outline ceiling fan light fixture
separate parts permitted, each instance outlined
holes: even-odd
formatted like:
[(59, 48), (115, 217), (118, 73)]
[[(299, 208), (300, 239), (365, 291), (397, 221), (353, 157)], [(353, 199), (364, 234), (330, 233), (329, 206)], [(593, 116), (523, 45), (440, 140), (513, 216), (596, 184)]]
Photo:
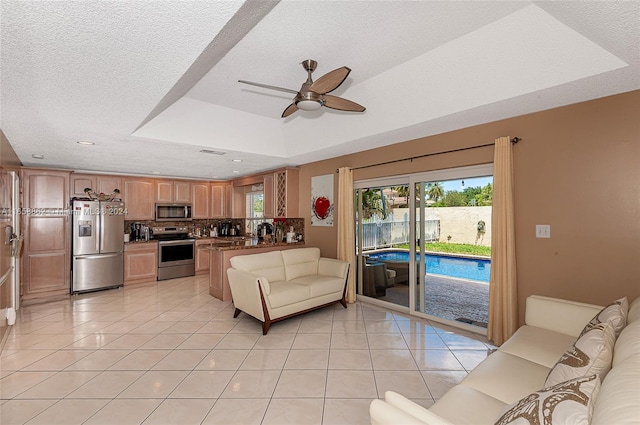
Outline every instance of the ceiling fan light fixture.
[(318, 101), (314, 100), (301, 100), (296, 103), (296, 104), (299, 109), (307, 111), (312, 111), (320, 109), (322, 107), (322, 103)]

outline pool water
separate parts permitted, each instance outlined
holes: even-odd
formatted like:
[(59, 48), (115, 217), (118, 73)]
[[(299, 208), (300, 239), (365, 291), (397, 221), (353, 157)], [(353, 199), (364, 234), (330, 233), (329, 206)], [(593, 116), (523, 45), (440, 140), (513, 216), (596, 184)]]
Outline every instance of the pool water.
[[(490, 272), (491, 264), (490, 260), (470, 258), (453, 257), (444, 255), (437, 255), (425, 254), (426, 262), (426, 273), (471, 280), (479, 281), (488, 283), (490, 279)], [(386, 261), (409, 262), (409, 251), (386, 251), (384, 252), (372, 253), (368, 254), (369, 258), (382, 262)]]

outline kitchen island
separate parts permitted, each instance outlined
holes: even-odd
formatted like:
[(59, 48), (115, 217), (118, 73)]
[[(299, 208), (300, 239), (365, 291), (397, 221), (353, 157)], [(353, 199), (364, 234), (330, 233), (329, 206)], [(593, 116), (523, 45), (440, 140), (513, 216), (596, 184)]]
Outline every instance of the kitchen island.
[(261, 240), (248, 238), (218, 238), (213, 240), (211, 244), (202, 246), (210, 251), (209, 290), (210, 295), (223, 301), (231, 300), (231, 293), (226, 272), (227, 269), (231, 267), (230, 259), (235, 256), (297, 248), (304, 247), (304, 242), (287, 243), (283, 242), (276, 243), (272, 242), (265, 242)]

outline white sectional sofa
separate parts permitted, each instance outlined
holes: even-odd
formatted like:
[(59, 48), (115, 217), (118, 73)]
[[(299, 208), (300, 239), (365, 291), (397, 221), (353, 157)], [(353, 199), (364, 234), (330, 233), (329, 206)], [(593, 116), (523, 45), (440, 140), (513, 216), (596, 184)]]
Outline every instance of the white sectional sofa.
[(339, 302), (347, 309), (345, 298), (347, 278), (349, 270), (349, 262), (320, 257), (320, 248), (300, 248), (287, 250), (237, 256), (230, 259), (232, 267), (227, 269), (227, 273), (232, 297), (235, 308), (234, 318), (242, 311), (263, 322), (263, 334), (266, 335), (272, 323), (303, 313)]
[(375, 425), (408, 424), (454, 425), (511, 424), (517, 425), (538, 424), (552, 425), (565, 424), (617, 425), (640, 425), (640, 297), (628, 306), (626, 297), (605, 308), (598, 306), (539, 296), (530, 296), (526, 303), (525, 324), (497, 350), (491, 354), (428, 410), (394, 392), (386, 392), (384, 400), (374, 400), (370, 406), (371, 423)]

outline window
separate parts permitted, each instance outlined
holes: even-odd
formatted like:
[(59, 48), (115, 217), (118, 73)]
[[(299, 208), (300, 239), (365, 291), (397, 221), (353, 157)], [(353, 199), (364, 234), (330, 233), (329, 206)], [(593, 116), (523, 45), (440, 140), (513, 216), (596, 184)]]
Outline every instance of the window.
[(257, 192), (250, 192), (246, 194), (245, 204), (246, 208), (245, 215), (246, 219), (245, 221), (246, 225), (245, 234), (255, 236), (257, 233), (257, 226), (264, 221), (264, 195), (262, 191)]

